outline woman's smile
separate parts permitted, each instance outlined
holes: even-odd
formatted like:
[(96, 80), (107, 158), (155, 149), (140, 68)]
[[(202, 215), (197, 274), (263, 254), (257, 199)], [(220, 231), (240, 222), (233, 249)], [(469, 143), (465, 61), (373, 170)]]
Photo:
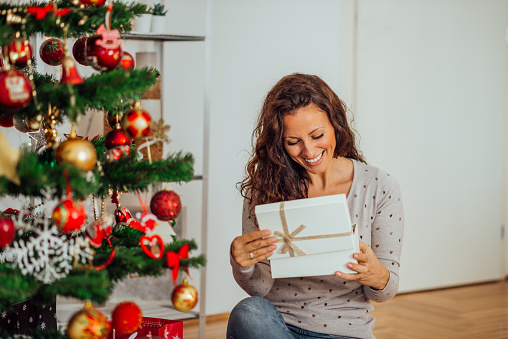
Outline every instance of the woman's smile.
[(322, 156), (324, 152), (324, 151), (322, 152), (316, 157), (312, 159), (304, 159), (305, 161), (311, 165), (317, 165), (322, 158)]

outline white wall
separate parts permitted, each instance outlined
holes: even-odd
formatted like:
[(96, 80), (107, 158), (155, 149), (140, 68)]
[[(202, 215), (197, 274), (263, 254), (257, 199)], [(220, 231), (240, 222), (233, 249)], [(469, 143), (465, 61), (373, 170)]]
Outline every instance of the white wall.
[(332, 0), (309, 1), (299, 0), (285, 0), (237, 1), (213, 0), (211, 37), (212, 47), (211, 116), (210, 159), (209, 222), (207, 284), (207, 314), (229, 312), (236, 303), (246, 296), (233, 280), (229, 262), (229, 246), (234, 237), (241, 234), (241, 198), (235, 186), (242, 178), (250, 149), (250, 137), (264, 97), (268, 91), (282, 76), (295, 72), (315, 73), (321, 76), (338, 92), (341, 77), (340, 70), (341, 9), (340, 2)]
[(503, 140), (505, 77), (505, 36), (507, 1), (456, 0), (434, 1), (402, 0), (386, 0), (381, 2), (359, 1), (356, 104), (357, 127), (362, 137), (361, 146), (369, 162), (386, 169), (399, 179), (402, 189), (405, 206), (405, 237), (401, 263), (401, 291), (409, 291), (491, 280), (503, 277), (506, 271), (502, 254), (501, 227), (503, 223)]

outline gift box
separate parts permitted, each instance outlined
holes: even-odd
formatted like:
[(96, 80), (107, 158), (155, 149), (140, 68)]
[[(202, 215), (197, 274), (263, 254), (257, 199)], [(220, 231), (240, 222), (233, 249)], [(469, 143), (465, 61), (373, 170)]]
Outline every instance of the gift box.
[(129, 336), (129, 339), (139, 338), (148, 336), (150, 333), (152, 337), (161, 337), (167, 339), (183, 339), (183, 322), (179, 321), (147, 317), (143, 317), (141, 327), (136, 333)]
[(0, 331), (4, 333), (8, 333), (12, 335), (29, 335), (37, 328), (44, 331), (57, 329), (56, 310), (56, 302), (46, 306), (39, 305), (35, 303), (30, 299), (12, 305), (12, 310), (0, 310), (1, 315), (0, 320)]
[(325, 275), (332, 275), (338, 270), (348, 273), (356, 273), (346, 267), (348, 262), (357, 262), (353, 259), (352, 254), (359, 252), (359, 242), (356, 224), (352, 226), (345, 194), (294, 200), (255, 206), (255, 213), (260, 229), (270, 229), (273, 236), (278, 237), (277, 247), (270, 259), (272, 278), (279, 278)]

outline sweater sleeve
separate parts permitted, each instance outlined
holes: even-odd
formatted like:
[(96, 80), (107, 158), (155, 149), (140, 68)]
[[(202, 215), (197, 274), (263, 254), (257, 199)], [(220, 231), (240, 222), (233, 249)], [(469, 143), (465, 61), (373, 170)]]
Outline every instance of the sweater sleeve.
[(400, 189), (396, 180), (386, 173), (380, 174), (379, 177), (383, 177), (383, 184), (379, 186), (376, 195), (377, 204), (376, 211), (371, 230), (371, 247), (382, 265), (388, 269), (390, 275), (386, 286), (381, 290), (376, 290), (368, 286), (364, 286), (364, 292), (369, 299), (376, 302), (382, 302), (388, 300), (396, 295), (399, 285), (399, 275), (400, 257), (402, 246), (404, 222), (402, 199)]
[[(271, 290), (274, 280), (271, 276), (271, 268), (268, 260), (265, 260), (246, 268), (241, 267), (233, 258), (230, 247), (230, 258), (234, 279), (241, 288), (250, 295), (263, 297)], [(258, 228), (255, 218), (253, 205), (252, 209), (247, 199), (245, 199), (243, 204), (242, 221), (242, 234), (246, 234), (259, 229)]]

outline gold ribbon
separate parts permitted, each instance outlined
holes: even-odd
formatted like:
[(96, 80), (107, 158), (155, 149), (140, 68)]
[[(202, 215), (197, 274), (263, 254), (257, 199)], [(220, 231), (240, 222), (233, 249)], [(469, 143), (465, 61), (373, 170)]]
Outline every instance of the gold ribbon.
[(284, 243), (280, 250), (280, 254), (284, 254), (289, 251), (290, 257), (294, 257), (296, 252), (300, 257), (307, 254), (297, 246), (293, 241), (308, 240), (329, 238), (349, 236), (353, 234), (353, 230), (349, 232), (341, 233), (320, 235), (299, 237), (294, 237), (299, 233), (307, 227), (305, 225), (301, 225), (295, 230), (290, 234), (285, 213), (285, 202), (281, 202), (280, 207), (280, 216), (283, 230), (284, 234), (278, 231), (274, 231), (274, 235), (280, 238), (277, 242), (280, 243)]

